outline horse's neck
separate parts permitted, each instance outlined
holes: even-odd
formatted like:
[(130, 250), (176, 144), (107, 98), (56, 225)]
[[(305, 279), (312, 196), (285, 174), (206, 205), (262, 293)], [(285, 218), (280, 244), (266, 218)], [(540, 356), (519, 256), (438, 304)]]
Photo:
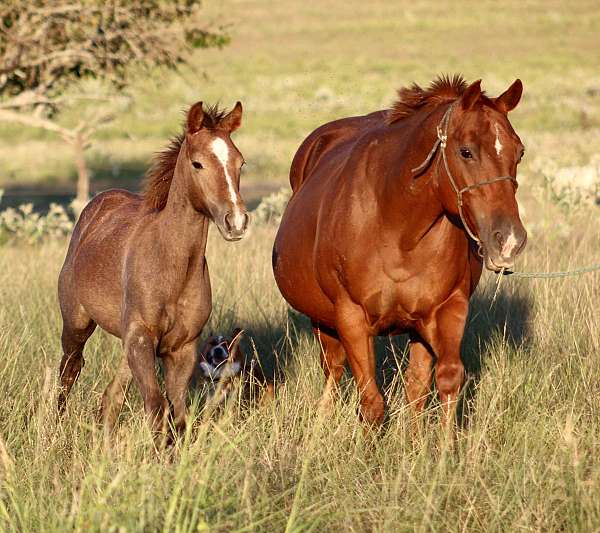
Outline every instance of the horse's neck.
[(437, 139), (436, 127), (439, 121), (440, 111), (436, 110), (420, 121), (415, 117), (408, 123), (397, 128), (391, 127), (389, 135), (398, 135), (402, 137), (395, 145), (403, 145), (409, 137), (403, 153), (395, 154), (387, 164), (395, 170), (386, 173), (382, 188), (382, 216), (390, 228), (397, 228), (402, 232), (400, 236), (403, 247), (412, 248), (431, 229), (444, 213), (443, 207), (438, 195), (437, 181), (439, 176), (438, 161), (439, 153), (435, 154), (426, 170), (416, 177), (411, 171), (424, 161)]
[(170, 259), (174, 261), (180, 260), (186, 262), (195, 257), (204, 256), (208, 234), (209, 220), (205, 215), (197, 211), (191, 203), (186, 185), (188, 180), (178, 160), (175, 170), (166, 205), (160, 214), (160, 231), (163, 249), (167, 250), (171, 254)]

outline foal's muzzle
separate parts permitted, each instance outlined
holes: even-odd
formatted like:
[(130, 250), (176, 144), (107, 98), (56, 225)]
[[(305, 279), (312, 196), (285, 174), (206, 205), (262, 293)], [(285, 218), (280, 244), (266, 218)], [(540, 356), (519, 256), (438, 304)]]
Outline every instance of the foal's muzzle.
[(249, 222), (249, 215), (245, 209), (234, 208), (233, 210), (225, 212), (221, 217), (215, 217), (215, 222), (225, 240), (230, 241), (237, 241), (243, 238), (247, 230)]

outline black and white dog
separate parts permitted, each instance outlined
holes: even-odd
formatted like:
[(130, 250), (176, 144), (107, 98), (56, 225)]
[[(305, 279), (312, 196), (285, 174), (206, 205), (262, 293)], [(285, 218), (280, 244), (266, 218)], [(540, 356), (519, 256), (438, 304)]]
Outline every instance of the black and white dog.
[(244, 332), (239, 328), (235, 328), (230, 337), (219, 335), (211, 335), (201, 348), (197, 365), (194, 374), (193, 380), (197, 386), (203, 383), (209, 387), (208, 400), (214, 406), (220, 405), (228, 398), (232, 396), (241, 388), (241, 399), (246, 400), (257, 399), (259, 395), (273, 399), (274, 393), (273, 384), (265, 378), (258, 362), (255, 358), (248, 359), (243, 352), (241, 344)]

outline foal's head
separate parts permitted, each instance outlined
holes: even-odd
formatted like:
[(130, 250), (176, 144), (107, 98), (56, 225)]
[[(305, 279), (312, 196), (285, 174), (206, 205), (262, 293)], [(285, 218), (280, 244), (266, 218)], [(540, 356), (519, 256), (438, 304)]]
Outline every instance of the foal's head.
[(517, 183), (516, 179), (517, 167), (524, 154), (524, 146), (508, 120), (508, 113), (518, 105), (522, 92), (522, 82), (517, 80), (498, 98), (489, 98), (483, 94), (478, 81), (465, 88), (460, 97), (453, 105), (449, 112), (446, 130), (447, 136), (446, 154), (448, 167), (458, 189), (465, 191), (458, 195), (450, 179), (440, 179), (440, 188), (443, 203), (448, 211), (459, 215), (458, 204), (462, 195), (462, 215), (466, 220), (466, 224), (480, 241), (487, 268), (494, 271), (513, 266), (515, 258), (525, 246), (527, 234), (520, 219), (516, 196)]
[(233, 110), (226, 114), (212, 109), (205, 110), (201, 101), (191, 107), (187, 115), (184, 149), (180, 155), (178, 164), (187, 166), (187, 175), (192, 177), (189, 183), (189, 197), (194, 207), (213, 220), (224, 238), (229, 241), (239, 240), (243, 237), (247, 229), (249, 217), (239, 192), (240, 174), (245, 159), (232, 141), (230, 135), (241, 126), (242, 112), (242, 104), (238, 101)]

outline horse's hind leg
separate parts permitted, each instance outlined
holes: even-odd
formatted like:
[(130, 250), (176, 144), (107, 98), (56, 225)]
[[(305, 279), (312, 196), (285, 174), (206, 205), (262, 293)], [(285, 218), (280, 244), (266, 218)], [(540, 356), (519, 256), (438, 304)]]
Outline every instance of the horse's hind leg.
[(58, 410), (60, 415), (64, 411), (67, 398), (71, 389), (78, 377), (84, 364), (83, 351), (86, 342), (93, 332), (96, 326), (95, 322), (88, 318), (82, 328), (74, 328), (64, 323), (61, 340), (63, 351), (63, 356), (61, 360), (59, 369), (60, 383), (61, 387), (58, 398)]
[(420, 435), (422, 422), (419, 417), (423, 411), (431, 392), (433, 359), (434, 359), (430, 349), (417, 334), (410, 334), (410, 353), (409, 364), (405, 374), (405, 390), (407, 402), (413, 411), (415, 416), (411, 418), (410, 426), (413, 439), (416, 439)]
[(413, 409), (417, 415), (423, 412), (426, 403), (431, 391), (432, 375), (433, 357), (429, 348), (416, 334), (412, 334), (410, 338), (410, 353), (409, 364), (405, 374), (405, 383), (406, 397), (409, 404)]
[(126, 355), (124, 355), (121, 360), (117, 373), (105, 390), (102, 400), (101, 413), (101, 419), (105, 427), (109, 431), (113, 429), (123, 406), (128, 388), (132, 380), (132, 375)]
[(333, 331), (325, 330), (319, 326), (313, 323), (313, 331), (320, 345), (321, 357), (321, 363), (325, 376), (325, 386), (319, 404), (319, 409), (323, 412), (327, 412), (331, 411), (337, 392), (339, 383), (344, 371), (346, 359), (346, 353), (340, 340)]

